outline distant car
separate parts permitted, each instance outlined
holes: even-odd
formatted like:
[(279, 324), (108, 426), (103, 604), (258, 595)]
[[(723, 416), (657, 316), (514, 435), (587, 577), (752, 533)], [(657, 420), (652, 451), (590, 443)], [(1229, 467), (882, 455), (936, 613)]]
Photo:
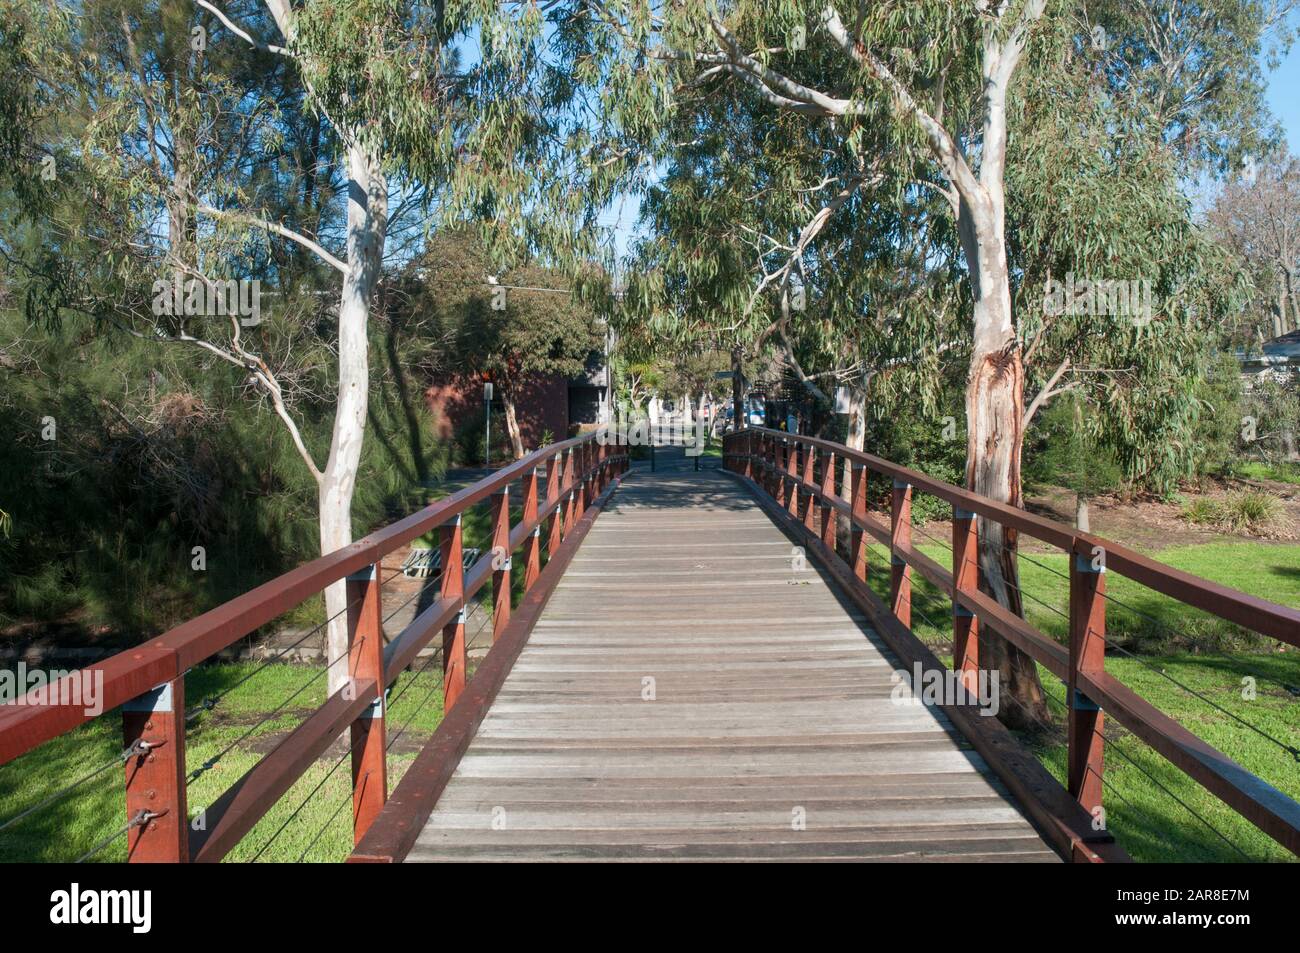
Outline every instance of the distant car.
[[(765, 416), (761, 404), (750, 403), (745, 412), (747, 424), (751, 426), (763, 426), (765, 422)], [(734, 406), (729, 402), (721, 412), (720, 418), (724, 424), (724, 430), (734, 429)]]

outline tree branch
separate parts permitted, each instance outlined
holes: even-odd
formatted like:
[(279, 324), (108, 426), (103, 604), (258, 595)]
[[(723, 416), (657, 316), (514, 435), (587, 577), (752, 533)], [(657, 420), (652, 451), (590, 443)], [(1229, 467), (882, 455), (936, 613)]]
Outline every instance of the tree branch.
[(295, 55), (287, 48), (262, 42), (232, 21), (227, 15), (208, 0), (195, 0), (196, 5), (215, 15), (221, 23), (236, 36), (244, 40), (254, 48), (262, 52), (280, 55), (291, 58)]
[(330, 253), (315, 241), (278, 223), (262, 219), (249, 213), (240, 211), (219, 209), (205, 203), (197, 202), (193, 203), (197, 211), (213, 216), (237, 220), (288, 239), (313, 252), (324, 262), (342, 273), (346, 273), (346, 264), (338, 258)]
[(1053, 397), (1063, 392), (1077, 388), (1077, 383), (1073, 382), (1057, 389), (1057, 384), (1070, 367), (1072, 361), (1066, 357), (1056, 369), (1043, 387), (1026, 408), (1022, 421), (1022, 429), (1027, 429), (1035, 414)]

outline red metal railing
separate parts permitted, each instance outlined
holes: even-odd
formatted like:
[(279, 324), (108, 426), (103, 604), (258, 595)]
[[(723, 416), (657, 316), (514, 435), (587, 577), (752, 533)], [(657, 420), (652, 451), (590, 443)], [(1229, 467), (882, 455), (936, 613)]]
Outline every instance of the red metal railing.
[[(444, 706), (450, 711), (466, 690), (465, 608), (492, 577), (494, 642), (511, 625), (511, 554), (523, 552), (525, 594), (563, 572), (572, 531), (600, 495), (617, 483), (629, 465), (625, 447), (602, 441), (593, 433), (548, 446), (464, 489), (346, 547), (305, 564), (134, 649), (126, 650), (64, 680), (102, 675), (102, 711), (121, 706), (126, 749), (125, 802), (129, 861), (220, 861), (342, 733), (351, 732), (354, 839), (360, 841), (388, 798), (383, 693), (439, 631), (442, 636)], [(184, 673), (339, 580), (346, 580), (350, 645), (347, 686), (335, 692), (206, 809), (203, 830), (193, 831), (187, 817)], [(383, 558), (434, 529), (441, 532), (441, 580), (437, 598), (385, 646), (382, 632), (380, 563)], [(56, 684), (43, 700), (0, 708), (0, 766), (93, 719), (82, 706), (56, 702), (81, 696)], [(463, 571), (461, 513), (485, 500), (491, 502), (493, 555)], [(509, 486), (522, 484), (522, 521), (510, 525)], [(541, 568), (542, 528), (549, 520), (547, 568)], [(545, 496), (541, 496), (539, 472), (546, 469)]]
[[(943, 667), (911, 634), (911, 577), (913, 569), (953, 601), (953, 666), (971, 674), (979, 670), (981, 627), (989, 628), (1025, 652), (1068, 686), (1068, 795), (1089, 815), (1102, 804), (1104, 753), (1103, 719), (1108, 715), (1286, 849), (1300, 855), (1300, 805), (1188, 731), (1106, 672), (1106, 573), (1118, 573), (1164, 595), (1270, 638), (1300, 647), (1300, 612), (1176, 570), (1110, 541), (991, 500), (872, 455), (820, 439), (754, 427), (724, 437), (724, 466), (764, 491), (811, 538), (810, 549), (838, 574), (858, 599), (879, 603), (867, 587), (866, 536), (875, 539), (890, 551), (890, 606), (877, 627), (900, 655)], [(977, 515), (1063, 550), (1069, 557), (1069, 643), (1063, 646), (979, 590)], [(911, 497), (915, 489), (951, 503), (953, 565), (950, 571), (912, 545)], [(1022, 760), (1002, 777), (1024, 797), (1053, 800), (1056, 793), (1043, 789), (1043, 773)], [(1090, 835), (1077, 814), (1058, 830), (1064, 845), (1086, 860), (1103, 838)], [(877, 474), (892, 480), (889, 522), (885, 522), (868, 507), (868, 474)], [(847, 560), (837, 553), (838, 516), (848, 520)], [(836, 476), (849, 461), (850, 484), (836, 493)], [(950, 711), (960, 724), (974, 731), (989, 727)], [(1066, 816), (1057, 797), (1049, 824)], [(998, 751), (985, 752), (997, 770)]]

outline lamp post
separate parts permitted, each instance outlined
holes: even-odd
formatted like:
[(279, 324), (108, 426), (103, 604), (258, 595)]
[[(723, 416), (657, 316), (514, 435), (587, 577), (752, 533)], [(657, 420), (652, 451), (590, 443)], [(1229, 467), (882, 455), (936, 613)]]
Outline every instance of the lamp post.
[(485, 467), (490, 468), (490, 409), (493, 393), (493, 385), (490, 381), (484, 383), (483, 392), (485, 419), (485, 458), (484, 456)]

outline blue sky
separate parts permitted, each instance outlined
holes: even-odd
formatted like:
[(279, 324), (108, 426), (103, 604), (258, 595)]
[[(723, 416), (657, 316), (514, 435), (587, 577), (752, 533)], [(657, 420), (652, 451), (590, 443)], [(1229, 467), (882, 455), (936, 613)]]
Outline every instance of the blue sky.
[[(1261, 57), (1267, 85), (1266, 98), (1270, 110), (1285, 129), (1292, 154), (1300, 156), (1300, 42), (1297, 42), (1275, 70), (1270, 70), (1265, 58)], [(617, 204), (600, 215), (601, 227), (612, 231), (617, 253), (621, 258), (634, 236), (639, 206), (638, 198), (625, 195)]]
[(1268, 84), (1267, 99), (1270, 109), (1278, 118), (1287, 132), (1290, 148), (1293, 154), (1300, 154), (1300, 44), (1293, 46), (1289, 54), (1276, 71), (1268, 73), (1265, 65)]

